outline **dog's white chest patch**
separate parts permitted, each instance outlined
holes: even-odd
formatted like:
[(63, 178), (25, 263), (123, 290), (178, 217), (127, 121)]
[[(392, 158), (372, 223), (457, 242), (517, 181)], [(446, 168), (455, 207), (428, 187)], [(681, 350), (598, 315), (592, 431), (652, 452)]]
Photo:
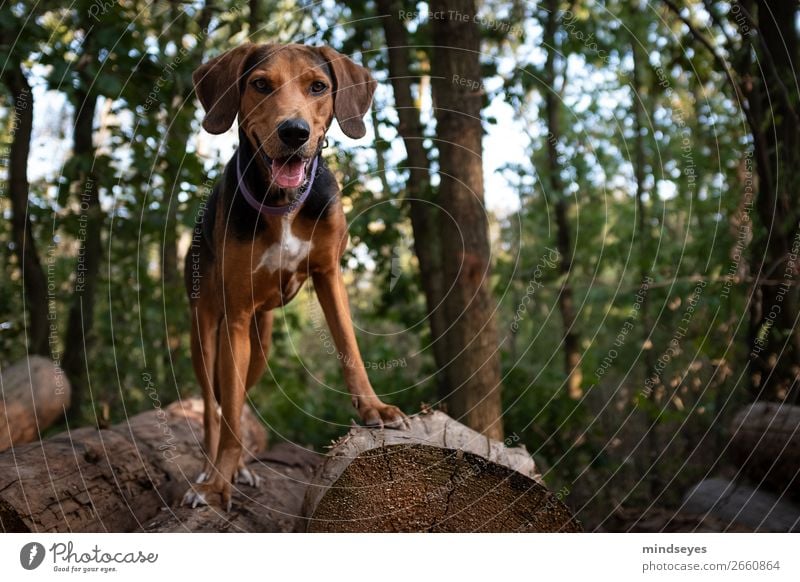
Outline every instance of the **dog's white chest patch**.
[(292, 224), (287, 216), (281, 220), (281, 235), (279, 240), (268, 247), (262, 256), (257, 269), (265, 268), (272, 273), (281, 270), (296, 271), (301, 263), (306, 259), (311, 249), (311, 241), (304, 241), (295, 236), (291, 230)]

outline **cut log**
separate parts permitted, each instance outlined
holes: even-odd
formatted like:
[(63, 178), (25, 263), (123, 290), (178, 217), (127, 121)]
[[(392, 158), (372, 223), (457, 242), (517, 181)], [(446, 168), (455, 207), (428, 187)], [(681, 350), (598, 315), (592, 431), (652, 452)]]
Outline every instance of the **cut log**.
[(318, 470), (306, 494), (303, 513), (308, 519), (305, 529), (312, 532), (580, 532), (580, 525), (560, 499), (543, 485), (532, 458), (523, 447), (510, 448), (468, 428), (439, 411), (412, 417), (410, 430), (374, 429), (355, 427), (334, 445), (328, 457)]
[(0, 451), (19, 445), (37, 440), (41, 431), (53, 424), (57, 419), (62, 418), (70, 400), (70, 385), (62, 370), (50, 360), (41, 356), (30, 356), (19, 361), (2, 371), (0, 378), (0, 443)]
[[(106, 430), (83, 428), (60, 434), (44, 441), (20, 446), (0, 454), (0, 529), (7, 532), (121, 532), (142, 530), (145, 522), (158, 514), (161, 508), (174, 502), (202, 469), (202, 402), (198, 399), (188, 399), (134, 416), (128, 422)], [(251, 411), (246, 409), (243, 438), (245, 450), (257, 455), (266, 447), (266, 432)]]
[(741, 525), (755, 532), (800, 532), (800, 508), (786, 499), (769, 492), (759, 490), (749, 485), (735, 482), (722, 478), (713, 478), (702, 481), (688, 492), (680, 511), (701, 515), (709, 515), (727, 524), (726, 528), (732, 529), (737, 525)]
[(237, 493), (234, 488), (233, 506), (231, 512), (225, 512), (216, 507), (205, 507), (193, 509), (188, 507), (164, 508), (160, 514), (145, 526), (147, 532), (292, 532), (305, 529), (301, 512), (305, 491), (315, 469), (323, 459), (321, 455), (295, 445), (283, 443), (266, 452), (261, 454), (248, 464), (248, 469), (263, 480), (259, 489), (244, 487)]
[(800, 498), (800, 407), (786, 404), (767, 402), (757, 402), (740, 411), (735, 417), (732, 426), (732, 439), (731, 446), (734, 459), (744, 474), (761, 487), (767, 487), (779, 493), (787, 493), (796, 498)]

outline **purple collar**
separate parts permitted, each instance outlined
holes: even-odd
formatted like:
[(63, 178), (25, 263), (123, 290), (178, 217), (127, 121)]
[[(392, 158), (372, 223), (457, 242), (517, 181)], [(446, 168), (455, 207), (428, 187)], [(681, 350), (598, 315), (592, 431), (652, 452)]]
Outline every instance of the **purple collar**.
[(244, 176), (241, 169), (241, 147), (237, 149), (237, 157), (236, 162), (238, 189), (248, 204), (255, 210), (264, 215), (286, 215), (302, 205), (308, 197), (313, 185), (317, 170), (319, 154), (314, 157), (311, 169), (311, 174), (306, 187), (299, 197), (289, 204), (282, 206), (270, 206), (258, 201), (252, 194), (248, 188), (244, 180)]

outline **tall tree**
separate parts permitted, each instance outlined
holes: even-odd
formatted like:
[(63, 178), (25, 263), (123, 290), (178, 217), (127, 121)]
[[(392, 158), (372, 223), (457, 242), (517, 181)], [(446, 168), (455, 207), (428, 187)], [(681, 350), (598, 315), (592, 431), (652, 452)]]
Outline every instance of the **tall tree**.
[(82, 418), (82, 410), (89, 388), (89, 372), (88, 349), (92, 342), (91, 337), (94, 321), (96, 292), (102, 249), (103, 212), (100, 203), (99, 190), (94, 165), (95, 148), (93, 142), (93, 122), (98, 98), (97, 94), (88, 89), (91, 85), (91, 79), (80, 73), (83, 80), (81, 88), (74, 93), (75, 119), (73, 133), (73, 157), (81, 161), (76, 166), (74, 181), (78, 186), (77, 193), (80, 215), (79, 247), (75, 272), (72, 301), (69, 312), (64, 342), (65, 347), (62, 365), (72, 385), (72, 396), (69, 414), (70, 418), (78, 419)]
[(436, 0), (430, 4), (431, 13), (447, 15), (431, 20), (431, 39), (434, 46), (431, 65), (432, 90), (437, 127), (440, 183), (438, 200), (442, 209), (439, 224), (442, 239), (441, 262), (446, 292), (443, 303), (449, 327), (443, 335), (448, 362), (446, 369), (450, 392), (446, 401), (450, 412), (473, 428), (493, 438), (502, 438), (501, 382), (497, 332), (494, 319), (495, 305), (490, 289), (491, 258), (484, 195), (482, 165), (482, 141), (483, 131), (481, 115), (483, 98), (480, 56), (481, 38), (475, 3), (471, 0)]
[(561, 177), (562, 169), (559, 157), (558, 147), (562, 138), (561, 123), (561, 101), (566, 79), (566, 65), (563, 63), (559, 72), (557, 62), (559, 51), (556, 34), (561, 16), (559, 9), (559, 0), (547, 0), (543, 39), (547, 52), (545, 64), (545, 81), (549, 87), (545, 89), (544, 98), (548, 132), (547, 141), (548, 180), (547, 197), (554, 201), (553, 205), (556, 228), (556, 243), (559, 254), (559, 270), (562, 281), (558, 297), (558, 302), (563, 324), (563, 346), (567, 393), (571, 398), (578, 399), (583, 394), (582, 383), (580, 340), (576, 325), (574, 301), (571, 278), (573, 250), (569, 214), (569, 200)]
[[(163, 179), (166, 214), (161, 258), (162, 266), (162, 287), (164, 304), (179, 305), (184, 294), (179, 268), (178, 245), (180, 221), (179, 212), (181, 184), (191, 182), (193, 176), (197, 174), (197, 158), (185, 155), (192, 136), (192, 123), (196, 110), (196, 101), (191, 97), (194, 90), (191, 75), (197, 64), (203, 61), (210, 35), (203, 32), (209, 28), (212, 14), (216, 8), (214, 0), (206, 0), (199, 12), (187, 13), (186, 7), (172, 6), (167, 30), (164, 35), (164, 44), (181, 47), (179, 52), (164, 70), (169, 70), (169, 82), (163, 91), (166, 101), (163, 107), (163, 122), (166, 128), (162, 141), (164, 156), (158, 167), (159, 173)], [(163, 354), (166, 370), (174, 369), (173, 363), (180, 350), (180, 338), (179, 327), (184, 327), (188, 320), (182, 317), (169, 317), (170, 310), (165, 310), (166, 339)], [(194, 28), (195, 34), (195, 44), (190, 50), (182, 46), (182, 37)], [(255, 26), (257, 1), (251, 0), (250, 27)], [(166, 47), (162, 47), (162, 54), (166, 54)]]
[(77, 235), (78, 247), (73, 280), (73, 290), (64, 339), (62, 366), (73, 388), (69, 415), (71, 419), (82, 419), (90, 385), (90, 370), (95, 366), (90, 357), (94, 341), (97, 290), (101, 282), (101, 265), (103, 249), (103, 232), (106, 226), (105, 212), (101, 204), (101, 185), (106, 188), (114, 175), (107, 155), (98, 155), (95, 142), (94, 123), (99, 99), (103, 96), (115, 98), (121, 93), (119, 78), (128, 79), (133, 61), (129, 53), (111, 50), (133, 36), (126, 21), (128, 7), (117, 4), (106, 7), (101, 26), (97, 26), (96, 4), (86, 0), (82, 0), (73, 7), (64, 10), (53, 41), (53, 49), (46, 56), (45, 64), (51, 65), (49, 79), (50, 87), (66, 93), (74, 110), (74, 124), (72, 130), (72, 152), (65, 166), (60, 203), (69, 207), (70, 197), (77, 211)]
[(431, 200), (433, 190), (430, 179), (431, 165), (424, 143), (423, 125), (413, 92), (413, 83), (417, 81), (420, 92), (419, 75), (419, 63), (415, 71), (412, 67), (412, 44), (409, 33), (400, 15), (405, 5), (399, 0), (378, 0), (377, 4), (388, 51), (388, 68), (399, 122), (397, 130), (403, 140), (407, 155), (405, 164), (408, 170), (408, 179), (406, 185), (406, 198), (414, 236), (414, 250), (419, 263), (422, 286), (425, 296), (432, 339), (431, 343), (438, 371), (439, 394), (445, 399), (450, 391), (446, 377), (447, 355), (442, 336), (448, 326), (441, 303), (444, 296), (440, 232), (436, 225), (439, 220), (439, 212)]
[[(23, 316), (27, 318), (27, 348), (29, 353), (50, 356), (47, 293), (47, 282), (37, 250), (29, 214), (29, 184), (27, 176), (27, 169), (33, 125), (33, 93), (19, 58), (21, 51), (14, 54), (18, 58), (7, 61), (1, 77), (12, 98), (13, 108), (12, 121), (13, 133), (8, 172), (8, 185), (11, 208), (12, 236), (25, 294), (25, 307)], [(1, 44), (7, 45), (5, 37)]]
[[(800, 401), (800, 331), (797, 326), (800, 315), (799, 290), (800, 267), (795, 256), (800, 246), (798, 198), (800, 191), (800, 175), (793, 171), (800, 162), (800, 139), (797, 128), (800, 123), (800, 92), (797, 69), (799, 63), (797, 19), (800, 8), (796, 1), (770, 2), (763, 0), (744, 0), (733, 5), (729, 12), (730, 23), (722, 22), (713, 4), (703, 4), (715, 24), (715, 30), (724, 41), (719, 45), (710, 39), (696, 26), (691, 11), (671, 0), (662, 1), (682, 21), (693, 38), (712, 54), (720, 69), (726, 72), (736, 100), (743, 112), (752, 138), (757, 179), (756, 211), (762, 229), (753, 235), (751, 272), (754, 278), (748, 339), (750, 358), (751, 395), (757, 399)], [(728, 26), (735, 26), (740, 34), (734, 39), (726, 31)]]
[[(755, 271), (755, 294), (752, 304), (750, 339), (752, 388), (755, 397), (800, 402), (800, 333), (798, 329), (800, 276), (800, 263), (797, 254), (800, 249), (800, 175), (796, 170), (800, 165), (800, 91), (798, 87), (798, 2), (741, 2), (745, 13), (756, 14), (759, 40), (756, 49), (758, 60), (747, 73), (743, 88), (751, 110), (759, 182), (756, 209), (763, 229), (754, 246), (758, 255)], [(759, 67), (764, 74), (757, 74), (755, 67)]]

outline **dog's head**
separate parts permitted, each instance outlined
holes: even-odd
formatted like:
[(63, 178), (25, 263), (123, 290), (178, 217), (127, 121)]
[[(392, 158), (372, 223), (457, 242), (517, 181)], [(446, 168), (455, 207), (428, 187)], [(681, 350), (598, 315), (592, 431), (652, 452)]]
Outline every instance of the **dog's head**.
[(369, 109), (376, 84), (366, 69), (329, 47), (312, 47), (301, 45), (246, 44), (231, 50), (200, 66), (193, 74), (195, 90), (206, 113), (202, 126), (210, 133), (219, 134), (229, 130), (238, 114), (240, 128), (255, 149), (268, 159), (273, 182), (281, 188), (297, 188), (306, 180), (310, 160), (321, 150), (325, 135), (335, 115), (344, 134), (353, 138), (363, 137), (366, 132), (363, 118)]

